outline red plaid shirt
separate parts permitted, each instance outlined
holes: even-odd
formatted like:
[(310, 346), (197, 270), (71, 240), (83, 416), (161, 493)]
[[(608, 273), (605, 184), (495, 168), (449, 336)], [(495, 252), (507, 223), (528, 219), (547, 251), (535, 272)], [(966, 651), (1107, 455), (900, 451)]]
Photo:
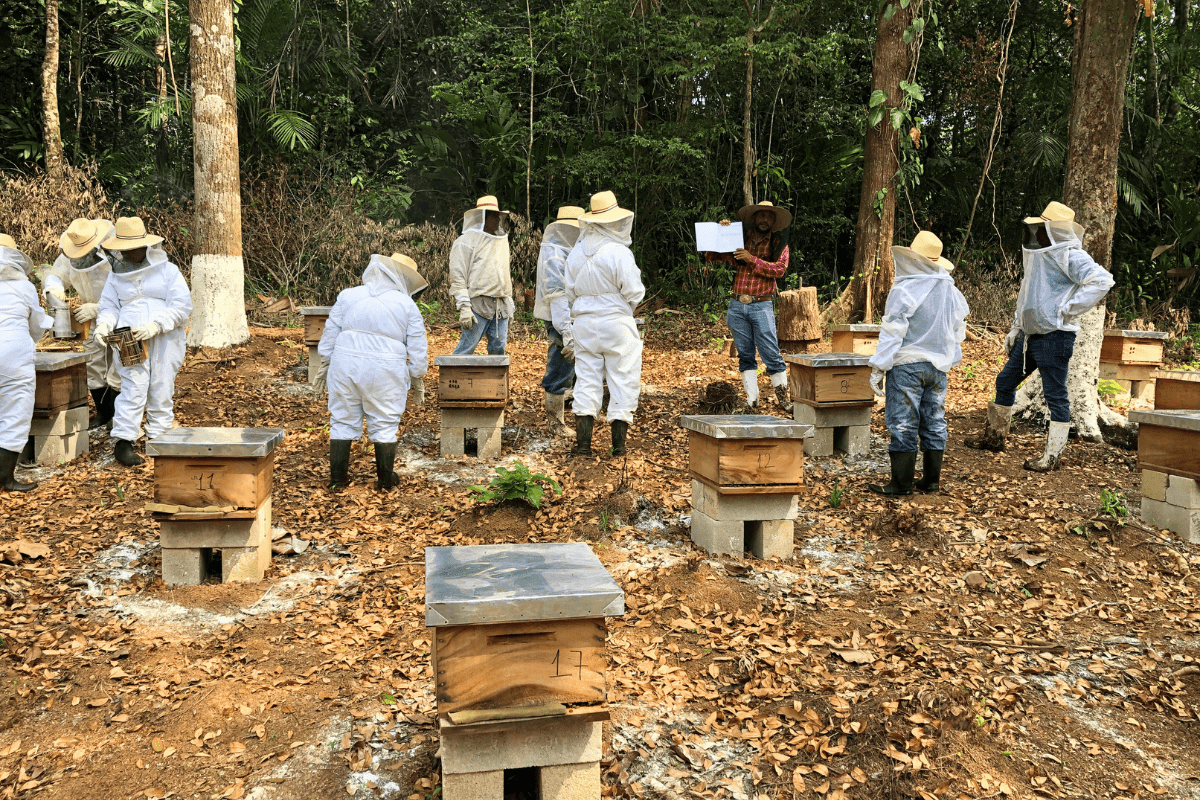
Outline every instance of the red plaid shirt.
[(748, 234), (745, 249), (752, 254), (747, 264), (740, 263), (729, 253), (706, 253), (707, 261), (725, 261), (735, 264), (737, 269), (732, 288), (732, 294), (759, 296), (773, 294), (777, 291), (776, 281), (785, 274), (789, 263), (789, 248), (785, 246), (776, 261), (770, 262), (771, 239), (769, 235), (755, 243)]

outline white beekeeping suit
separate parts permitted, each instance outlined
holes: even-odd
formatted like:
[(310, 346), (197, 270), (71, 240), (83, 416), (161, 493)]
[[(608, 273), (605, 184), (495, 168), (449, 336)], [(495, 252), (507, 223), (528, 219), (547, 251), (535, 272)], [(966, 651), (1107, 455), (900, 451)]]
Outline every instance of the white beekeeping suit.
[(562, 336), (566, 345), (572, 337), (571, 309), (566, 296), (565, 274), (567, 257), (581, 234), (578, 222), (557, 221), (547, 226), (543, 233), (538, 259), (534, 314), (534, 318), (549, 322)]
[[(464, 214), (463, 232), (453, 244), (449, 258), (450, 292), (456, 304), (464, 330), (469, 330), (476, 322), (469, 312), (486, 321), (509, 320), (514, 312), (510, 266), (510, 252), (507, 226), (508, 212), (499, 212), (495, 196), (486, 196), (479, 199), (477, 207)], [(494, 234), (485, 231), (486, 214), (489, 210), (498, 214), (501, 220)]]
[(1079, 331), (1078, 317), (1097, 305), (1115, 283), (1113, 277), (1082, 249), (1084, 228), (1072, 220), (1044, 220), (1044, 224), (1051, 243), (1049, 247), (1033, 249), (1022, 247), (1024, 274), (1015, 309), (1013, 331), (1022, 330), (1028, 335), (1048, 334), (1056, 330)]
[(8, 491), (29, 491), (35, 484), (17, 483), (14, 478), (16, 463), (28, 440), (34, 405), (36, 378), (34, 362), (35, 343), (53, 324), (53, 319), (43, 312), (34, 286), (27, 277), (32, 267), (30, 260), (18, 249), (10, 236), (0, 234), (0, 486)]
[(950, 273), (936, 262), (907, 247), (893, 246), (891, 250), (895, 267), (895, 280), (887, 298), (876, 352), (869, 362), (873, 368), (885, 372), (897, 365), (928, 362), (941, 372), (947, 373), (962, 360), (961, 342), (966, 338), (965, 319), (969, 312), (968, 304), (956, 286)]

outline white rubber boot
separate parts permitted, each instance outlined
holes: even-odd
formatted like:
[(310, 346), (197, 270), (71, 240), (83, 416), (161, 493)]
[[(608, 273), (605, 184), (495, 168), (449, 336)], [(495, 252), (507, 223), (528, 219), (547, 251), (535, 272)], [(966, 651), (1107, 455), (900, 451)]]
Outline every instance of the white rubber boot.
[(746, 393), (747, 403), (747, 407), (757, 409), (759, 398), (759, 391), (756, 370), (748, 370), (741, 373), (744, 388)]
[(555, 437), (561, 437), (573, 435), (574, 431), (566, 426), (564, 420), (564, 414), (565, 398), (563, 394), (554, 394), (545, 392), (545, 407), (547, 414), (547, 426), (551, 435)]
[(790, 415), (793, 409), (793, 405), (788, 396), (788, 374), (786, 370), (785, 371), (771, 375), (770, 379), (777, 401), (783, 410)]
[(1047, 472), (1058, 468), (1061, 457), (1067, 443), (1070, 427), (1070, 422), (1064, 423), (1050, 421), (1048, 435), (1044, 455), (1038, 460), (1027, 460), (1023, 466), (1028, 470), (1042, 472)]
[(425, 405), (426, 388), (423, 376), (412, 379), (410, 390), (411, 389), (414, 405)]

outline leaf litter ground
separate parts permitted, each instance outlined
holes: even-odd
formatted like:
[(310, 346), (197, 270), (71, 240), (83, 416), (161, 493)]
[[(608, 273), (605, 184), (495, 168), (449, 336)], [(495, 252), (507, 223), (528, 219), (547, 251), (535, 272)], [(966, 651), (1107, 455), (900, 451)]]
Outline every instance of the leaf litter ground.
[[(1200, 797), (1200, 637), (1196, 597), (1200, 550), (1133, 520), (1116, 521), (1099, 513), (1101, 489), (1121, 491), (1132, 510), (1140, 499), (1135, 457), (1106, 446), (1072, 442), (1060, 472), (1033, 476), (1019, 466), (1042, 445), (1042, 433), (1018, 430), (1007, 453), (995, 457), (964, 449), (961, 439), (979, 424), (1000, 359), (992, 341), (968, 342), (964, 366), (952, 373), (948, 415), (951, 427), (943, 494), (890, 502), (865, 491), (886, 469), (886, 435), (877, 406), (870, 455), (809, 461), (794, 556), (783, 563), (710, 556), (690, 544), (686, 439), (676, 422), (717, 380), (737, 385), (736, 362), (715, 352), (716, 330), (670, 316), (652, 318), (645, 356), (644, 391), (628, 459), (570, 459), (568, 442), (547, 436), (540, 411), (544, 343), (514, 325), (512, 394), (501, 460), (438, 458), (435, 375), (430, 375), (430, 404), (410, 410), (401, 429), (402, 487), (376, 494), (370, 446), (355, 444), (351, 487), (332, 496), (326, 489), (328, 421), (323, 399), (306, 389), (299, 330), (255, 328), (252, 342), (225, 359), (191, 355), (176, 383), (179, 424), (285, 427), (288, 438), (277, 453), (273, 524), (313, 544), (301, 555), (276, 556), (262, 584), (167, 587), (160, 581), (156, 526), (142, 507), (151, 500), (151, 470), (114, 466), (106, 436), (93, 432), (94, 452), (64, 467), (34, 471), (43, 484), (33, 495), (0, 495), (0, 798), (194, 798), (431, 797), (439, 793), (428, 633), (423, 624), (423, 547), (493, 542), (588, 541), (626, 592), (628, 613), (610, 623), (610, 705), (602, 766), (605, 796), (655, 798)], [(561, 482), (564, 494), (542, 509), (472, 504), (467, 488), (514, 459)], [(432, 352), (450, 352), (453, 331), (432, 333)], [(598, 425), (596, 451), (608, 450), (607, 425)]]

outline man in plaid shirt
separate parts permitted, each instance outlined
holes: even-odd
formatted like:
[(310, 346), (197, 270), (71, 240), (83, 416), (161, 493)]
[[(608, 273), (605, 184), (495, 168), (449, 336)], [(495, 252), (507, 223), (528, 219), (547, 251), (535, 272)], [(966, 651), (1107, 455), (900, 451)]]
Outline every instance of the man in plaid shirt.
[[(745, 229), (745, 246), (731, 253), (705, 253), (708, 262), (727, 261), (737, 266), (727, 318), (739, 356), (739, 365), (749, 409), (757, 409), (759, 397), (756, 352), (761, 357), (780, 406), (788, 413), (793, 409), (787, 395), (787, 372), (779, 350), (773, 302), (777, 288), (776, 281), (786, 273), (789, 261), (789, 250), (785, 231), (791, 220), (791, 214), (785, 209), (765, 201), (739, 209), (738, 215)], [(728, 225), (730, 220), (721, 220), (721, 225)]]

